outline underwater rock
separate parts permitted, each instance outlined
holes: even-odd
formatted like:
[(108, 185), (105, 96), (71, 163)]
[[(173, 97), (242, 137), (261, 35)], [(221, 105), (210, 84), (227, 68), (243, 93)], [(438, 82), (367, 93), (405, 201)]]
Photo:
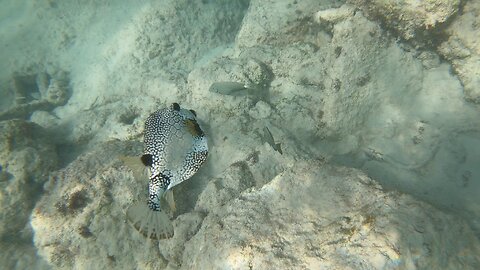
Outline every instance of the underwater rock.
[(403, 39), (408, 40), (416, 39), (421, 42), (428, 41), (428, 36), (437, 28), (448, 20), (458, 12), (461, 0), (422, 1), (410, 0), (397, 1), (395, 0), (376, 0), (372, 1), (366, 0), (349, 0), (346, 2), (352, 5), (358, 7), (375, 20), (383, 22), (387, 28), (392, 29), (400, 35)]
[(211, 49), (233, 42), (244, 15), (248, 8), (250, 2), (246, 0), (227, 1), (223, 0), (213, 2), (205, 1), (201, 2), (179, 1), (169, 1), (153, 4), (142, 17), (142, 26), (135, 41), (134, 57), (137, 65), (142, 67), (144, 72), (155, 72), (168, 79), (181, 81), (201, 58), (207, 56)]
[(161, 242), (158, 247), (162, 256), (168, 261), (169, 266), (173, 266), (172, 268), (176, 269), (182, 265), (183, 252), (185, 248), (185, 243), (189, 241), (198, 231), (202, 223), (205, 216), (205, 213), (197, 211), (193, 211), (181, 215), (176, 218), (173, 223), (175, 228), (175, 233), (172, 238)]
[(65, 81), (56, 79), (51, 79), (44, 98), (50, 103), (55, 106), (60, 106), (65, 105), (68, 100), (68, 94), (67, 89), (68, 85)]
[[(290, 269), (294, 268), (311, 269), (384, 269), (409, 267), (447, 269), (475, 269), (480, 266), (480, 241), (476, 238), (466, 222), (436, 209), (409, 196), (393, 192), (386, 192), (375, 182), (357, 170), (331, 166), (303, 160), (297, 162), (292, 168), (280, 174), (260, 189), (243, 191), (237, 198), (215, 208), (206, 216), (198, 233), (185, 243), (181, 269), (220, 269)], [(214, 196), (219, 193), (212, 193), (206, 190), (205, 196)]]
[(268, 88), (270, 84), (273, 79), (273, 74), (269, 66), (261, 61), (257, 59), (253, 58), (240, 58), (240, 66), (241, 72), (245, 78), (247, 82), (246, 83), (249, 87), (256, 88)]
[(259, 119), (267, 119), (272, 114), (272, 110), (271, 106), (267, 103), (263, 101), (259, 100), (251, 110), (250, 108), (249, 114), (251, 117), (258, 120)]
[(60, 119), (50, 112), (39, 110), (37, 110), (32, 113), (30, 117), (30, 121), (39, 125), (47, 129), (49, 129), (53, 128), (57, 125), (58, 125), (59, 120)]
[[(314, 21), (313, 14), (316, 11), (336, 7), (339, 5), (338, 1), (327, 0), (323, 1), (310, 0), (294, 1), (279, 0), (274, 2), (256, 1), (251, 1), (248, 12), (245, 17), (236, 38), (236, 46), (243, 49), (267, 44), (280, 46), (291, 45), (297, 42), (307, 42), (318, 45), (324, 38), (328, 38), (324, 33), (325, 28), (317, 25)], [(264, 53), (269, 54), (268, 49)], [(243, 52), (242, 55), (248, 55)], [(312, 36), (307, 35), (312, 33)]]
[(1, 172), (0, 191), (0, 229), (0, 239), (12, 239), (23, 238), (22, 231), (28, 223), (29, 217), (36, 201), (40, 195), (42, 190), (42, 184), (48, 180), (48, 175), (57, 167), (57, 155), (55, 151), (55, 147), (49, 143), (46, 132), (39, 126), (35, 124), (21, 120), (0, 121), (0, 164), (2, 168)]
[(479, 78), (480, 46), (477, 41), (480, 31), (480, 2), (476, 1), (445, 0), (439, 1), (424, 1), (420, 2), (407, 0), (401, 1), (383, 1), (349, 0), (348, 3), (358, 7), (375, 20), (383, 22), (386, 27), (393, 30), (406, 40), (411, 41), (417, 45), (427, 45), (437, 49), (438, 53), (451, 62), (455, 72), (461, 81), (465, 89), (465, 99), (475, 103), (480, 103), (480, 82)]
[(254, 177), (247, 164), (245, 161), (239, 161), (229, 166), (221, 175), (210, 180), (198, 199), (195, 208), (195, 210), (208, 213), (214, 211), (236, 197), (245, 190), (254, 186), (255, 186), (255, 182)]
[(133, 142), (129, 143), (116, 141), (97, 145), (93, 150), (81, 155), (65, 168), (53, 173), (49, 180), (45, 185), (45, 193), (36, 205), (31, 218), (31, 224), (34, 231), (34, 243), (40, 256), (44, 258), (49, 264), (57, 268), (96, 268), (161, 269), (165, 267), (165, 261), (158, 252), (157, 248), (148, 244), (146, 239), (127, 223), (125, 211), (139, 193), (143, 192), (145, 186), (140, 183), (136, 183), (131, 172), (119, 159), (119, 155), (132, 155), (141, 153), (142, 144)]
[(342, 20), (344, 20), (350, 17), (354, 14), (354, 10), (353, 7), (346, 5), (342, 5), (342, 6), (338, 8), (334, 8), (318, 11), (314, 16), (317, 23), (336, 23)]
[(4, 111), (0, 111), (0, 120), (12, 119), (13, 118), (26, 118), (36, 111), (50, 111), (59, 106), (65, 105), (69, 98), (67, 74), (63, 71), (55, 72), (55, 75), (50, 75), (45, 72), (40, 72), (36, 74), (16, 74), (12, 77), (11, 88), (15, 96), (15, 105)]
[[(349, 10), (330, 3), (317, 8), (309, 1), (298, 1), (298, 5), (285, 1), (252, 2), (236, 41), (236, 50), (210, 62), (191, 72), (189, 77), (190, 103), (206, 109), (211, 129), (227, 135), (218, 135), (217, 143), (227, 136), (235, 142), (224, 141), (222, 150), (228, 147), (243, 149), (256, 134), (248, 131), (257, 130), (264, 120), (277, 127), (293, 141), (279, 137), (287, 150), (302, 151), (306, 157), (323, 156), (335, 163), (363, 169), (383, 185), (424, 199), (436, 206), (450, 208), (472, 223), (479, 232), (478, 195), (479, 185), (463, 178), (474, 179), (479, 175), (477, 148), (479, 120), (478, 109), (465, 103), (464, 88), (447, 63), (433, 51), (413, 49), (385, 30), (381, 23), (367, 19), (364, 12), (356, 12), (351, 16), (342, 16)], [(255, 101), (241, 103), (239, 98), (228, 98), (205, 91), (214, 80), (235, 80), (229, 76), (233, 73), (228, 64), (246, 56), (267, 63), (273, 74), (273, 79), (268, 89), (271, 114), (263, 120)], [(302, 23), (308, 32), (296, 32), (296, 42), (288, 42), (293, 36), (285, 34), (285, 24), (276, 16), (293, 23), (298, 19), (311, 16)], [(457, 14), (437, 30), (454, 23), (462, 14)], [(319, 11), (331, 29), (316, 21)], [(301, 13), (302, 6), (311, 4), (311, 13)], [(475, 34), (469, 34), (469, 46), (474, 45)], [(464, 57), (471, 53), (469, 49), (459, 51)], [(258, 23), (266, 20), (268, 24), (260, 29)], [(270, 10), (276, 10), (281, 4), (283, 8), (275, 15)], [(417, 123), (425, 123), (424, 127), (418, 128)], [(467, 189), (463, 181), (470, 183)], [(458, 136), (464, 132), (471, 135)]]
[(480, 44), (477, 39), (480, 35), (480, 1), (467, 1), (460, 15), (446, 28), (445, 32), (449, 35), (448, 39), (439, 46), (439, 53), (452, 63), (454, 71), (458, 76), (464, 86), (465, 98), (469, 101), (480, 104)]
[[(480, 264), (480, 243), (464, 220), (440, 211), (407, 195), (385, 191), (375, 182), (359, 171), (300, 159), (293, 165), (269, 181), (256, 178), (263, 174), (253, 173), (248, 161), (240, 161), (231, 165), (220, 175), (211, 179), (197, 199), (182, 195), (176, 199), (190, 199), (197, 206), (173, 219), (176, 232), (173, 238), (150, 243), (125, 222), (125, 209), (139, 191), (131, 172), (112, 157), (141, 148), (141, 143), (110, 142), (96, 147), (92, 152), (82, 155), (66, 168), (53, 175), (45, 187), (46, 193), (37, 204), (34, 210), (31, 223), (35, 233), (35, 245), (44, 259), (55, 267), (99, 266), (125, 268), (158, 268), (171, 267), (184, 269), (201, 268), (205, 269), (243, 267), (284, 269), (294, 267), (316, 268), (320, 267), (343, 268), (380, 268), (416, 266), (420, 268), (433, 265), (443, 269), (474, 269)], [(268, 167), (256, 167), (257, 170), (268, 170)], [(258, 182), (265, 182), (263, 186), (254, 185)], [(450, 245), (437, 245), (444, 242)]]
[(0, 242), (0, 259), (1, 265), (3, 269), (22, 269), (51, 270), (52, 268), (49, 264), (37, 256), (35, 247), (32, 246), (31, 242), (25, 242), (15, 243), (11, 240), (14, 240), (9, 238), (10, 242)]

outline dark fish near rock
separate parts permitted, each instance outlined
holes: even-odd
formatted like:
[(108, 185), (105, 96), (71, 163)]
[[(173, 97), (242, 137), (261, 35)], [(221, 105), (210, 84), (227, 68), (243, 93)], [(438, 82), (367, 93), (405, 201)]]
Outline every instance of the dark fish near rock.
[(267, 142), (273, 149), (281, 154), (283, 154), (283, 152), (281, 148), (281, 144), (279, 143), (275, 143), (273, 136), (268, 128), (269, 127), (264, 127), (264, 137), (263, 137), (266, 143)]

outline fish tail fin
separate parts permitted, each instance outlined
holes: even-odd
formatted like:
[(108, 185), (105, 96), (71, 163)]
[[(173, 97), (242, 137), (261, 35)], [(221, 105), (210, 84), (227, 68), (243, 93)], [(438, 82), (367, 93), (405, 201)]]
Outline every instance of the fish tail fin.
[(155, 211), (149, 208), (146, 202), (138, 201), (128, 208), (126, 215), (127, 215), (127, 218), (138, 231), (146, 237), (152, 239), (162, 239), (171, 238), (174, 233), (173, 225), (168, 216), (165, 212), (161, 211)]

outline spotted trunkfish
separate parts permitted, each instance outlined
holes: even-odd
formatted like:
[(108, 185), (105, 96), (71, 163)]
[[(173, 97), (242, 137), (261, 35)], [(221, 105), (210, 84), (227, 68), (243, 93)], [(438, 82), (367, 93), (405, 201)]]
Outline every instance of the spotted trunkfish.
[[(163, 198), (174, 210), (173, 194), (171, 189), (175, 186), (192, 177), (199, 169), (206, 160), (208, 153), (207, 138), (197, 121), (195, 111), (181, 108), (178, 103), (173, 103), (170, 107), (158, 110), (149, 116), (145, 122), (144, 141), (144, 152), (140, 159), (142, 164), (149, 169), (148, 196), (145, 200), (139, 200), (127, 209), (127, 218), (140, 233), (151, 239), (163, 239), (172, 237), (174, 233), (173, 226), (167, 214), (162, 208), (161, 203)], [(123, 158), (127, 165), (132, 165), (132, 158)]]

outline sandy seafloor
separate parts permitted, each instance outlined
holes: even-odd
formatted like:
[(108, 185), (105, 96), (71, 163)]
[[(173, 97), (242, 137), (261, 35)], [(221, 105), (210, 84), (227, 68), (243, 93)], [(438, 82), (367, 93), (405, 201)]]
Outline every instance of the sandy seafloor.
[[(0, 269), (480, 269), (480, 1), (464, 0), (418, 1), (346, 0), (103, 1), (1, 0), (0, 8)], [(208, 137), (210, 149), (208, 161), (194, 177), (174, 188), (177, 211), (171, 214), (175, 230), (174, 238), (149, 242), (125, 221), (125, 209), (145, 190), (146, 180), (138, 180), (117, 158), (122, 155), (141, 155), (143, 125), (147, 115), (174, 102), (195, 111)], [(233, 95), (208, 91), (213, 82), (247, 83), (250, 89)], [(265, 126), (281, 146), (284, 154), (277, 152), (265, 140)]]

